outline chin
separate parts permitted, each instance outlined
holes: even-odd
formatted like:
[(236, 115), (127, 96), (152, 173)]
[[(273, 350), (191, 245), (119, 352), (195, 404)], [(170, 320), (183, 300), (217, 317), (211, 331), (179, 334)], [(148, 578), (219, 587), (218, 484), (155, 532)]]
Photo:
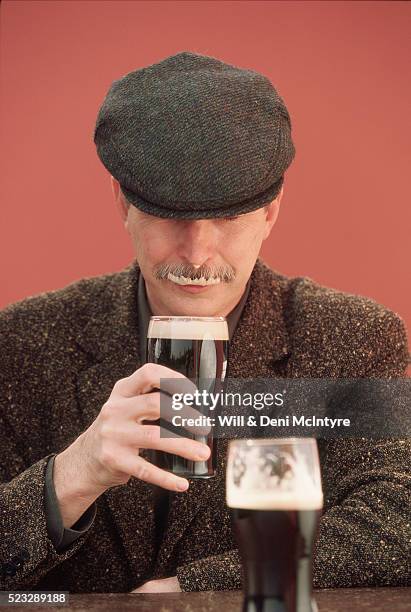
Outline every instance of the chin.
[(216, 304), (216, 300), (200, 295), (187, 295), (182, 298), (176, 299), (166, 299), (167, 307), (172, 314), (176, 316), (219, 316), (217, 313), (219, 309)]
[(176, 305), (176, 307), (172, 309), (172, 316), (203, 317), (207, 317), (220, 316), (216, 312), (215, 306), (210, 305), (209, 307), (204, 306), (200, 307), (195, 304), (190, 305), (192, 306), (186, 305), (180, 307)]

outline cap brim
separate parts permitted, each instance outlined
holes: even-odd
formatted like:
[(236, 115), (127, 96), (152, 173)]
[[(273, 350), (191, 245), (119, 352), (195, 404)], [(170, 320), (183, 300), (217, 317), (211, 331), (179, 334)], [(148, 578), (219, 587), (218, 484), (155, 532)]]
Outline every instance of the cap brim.
[(230, 217), (248, 213), (263, 207), (275, 199), (279, 193), (283, 184), (284, 177), (282, 177), (266, 190), (250, 199), (237, 203), (224, 206), (223, 204), (218, 205), (214, 204), (213, 208), (202, 208), (198, 203), (195, 208), (183, 208), (182, 205), (166, 207), (147, 200), (143, 198), (138, 194), (120, 185), (122, 192), (129, 203), (133, 205), (144, 213), (158, 217), (164, 218), (181, 219), (192, 219), (219, 218)]

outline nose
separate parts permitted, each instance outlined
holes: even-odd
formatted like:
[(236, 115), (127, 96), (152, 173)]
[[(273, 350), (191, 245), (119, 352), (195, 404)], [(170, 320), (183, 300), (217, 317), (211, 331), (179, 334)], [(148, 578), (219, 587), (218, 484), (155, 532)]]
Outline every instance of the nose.
[(205, 219), (197, 220), (182, 221), (181, 232), (179, 232), (178, 253), (179, 257), (197, 267), (198, 267), (214, 257), (216, 250), (218, 238), (218, 234), (216, 229), (212, 220)]

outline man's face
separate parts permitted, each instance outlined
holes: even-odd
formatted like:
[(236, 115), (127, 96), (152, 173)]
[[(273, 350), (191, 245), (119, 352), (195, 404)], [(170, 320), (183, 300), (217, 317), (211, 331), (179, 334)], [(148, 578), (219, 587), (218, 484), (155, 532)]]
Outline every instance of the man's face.
[(148, 298), (153, 314), (163, 315), (210, 316), (225, 316), (233, 309), (240, 299), (256, 261), (263, 240), (268, 236), (277, 217), (282, 192), (269, 206), (237, 217), (193, 220), (182, 220), (164, 219), (144, 213), (132, 205), (127, 207), (118, 183), (113, 179), (113, 192), (122, 210), (126, 228), (131, 238), (139, 266), (145, 279)]

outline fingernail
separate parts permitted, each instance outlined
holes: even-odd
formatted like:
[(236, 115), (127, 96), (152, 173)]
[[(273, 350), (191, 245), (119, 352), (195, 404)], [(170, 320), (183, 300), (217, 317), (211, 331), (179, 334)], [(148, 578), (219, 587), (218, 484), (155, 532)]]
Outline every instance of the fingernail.
[(184, 480), (179, 480), (178, 482), (177, 480), (177, 485), (176, 485), (178, 490), (180, 491), (184, 491), (187, 489), (188, 489), (189, 484), (188, 481)]
[(208, 448), (206, 449), (202, 449), (198, 452), (198, 456), (202, 459), (206, 459), (208, 458), (210, 453)]

